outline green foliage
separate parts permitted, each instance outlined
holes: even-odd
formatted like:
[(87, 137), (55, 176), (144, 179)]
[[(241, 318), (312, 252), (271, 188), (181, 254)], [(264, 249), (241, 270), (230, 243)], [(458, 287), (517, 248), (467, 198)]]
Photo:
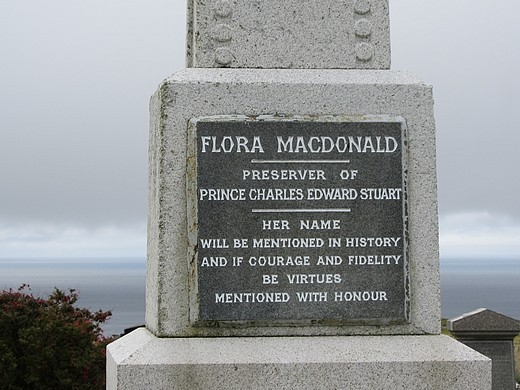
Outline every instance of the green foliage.
[(28, 286), (24, 285), (17, 290), (5, 290), (0, 293), (0, 381), (2, 389), (10, 390), (21, 389), (103, 389), (105, 385), (105, 347), (112, 339), (104, 337), (100, 326), (111, 316), (111, 312), (98, 311), (94, 312), (74, 306), (78, 299), (78, 294), (73, 289), (66, 293), (57, 289), (46, 299), (34, 297)]
[(453, 337), (453, 335), (447, 328), (447, 319), (445, 318), (441, 318), (441, 334), (446, 335), (450, 337)]

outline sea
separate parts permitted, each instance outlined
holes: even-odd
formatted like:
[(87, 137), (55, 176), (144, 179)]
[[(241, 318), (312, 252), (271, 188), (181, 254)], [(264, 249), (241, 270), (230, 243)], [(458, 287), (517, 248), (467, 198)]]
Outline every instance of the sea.
[[(0, 290), (16, 289), (23, 284), (29, 284), (32, 292), (35, 296), (47, 297), (56, 287), (62, 290), (75, 289), (79, 294), (78, 307), (84, 307), (94, 311), (101, 309), (112, 311), (112, 318), (102, 327), (106, 336), (123, 334), (126, 329), (145, 324), (145, 258), (61, 258), (59, 259), (0, 259)], [(520, 320), (520, 259), (441, 259), (441, 308), (443, 318), (452, 318), (480, 308), (486, 308)]]
[(112, 312), (112, 316), (102, 327), (105, 336), (118, 335), (124, 333), (125, 329), (145, 324), (145, 284), (146, 264), (144, 258), (61, 258), (57, 259), (0, 259), (0, 290), (16, 289), (23, 284), (28, 284), (34, 296), (47, 297), (56, 288), (66, 291), (73, 288), (79, 295), (76, 306), (90, 309), (92, 311), (103, 310)]

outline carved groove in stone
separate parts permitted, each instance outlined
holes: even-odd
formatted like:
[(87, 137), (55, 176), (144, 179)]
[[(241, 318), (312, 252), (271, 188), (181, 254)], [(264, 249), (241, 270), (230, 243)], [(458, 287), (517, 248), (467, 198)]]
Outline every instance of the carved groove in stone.
[(229, 65), (232, 61), (233, 57), (231, 52), (229, 48), (225, 47), (220, 47), (215, 50), (215, 59), (217, 63), (223, 66)]
[(354, 33), (357, 41), (355, 49), (356, 57), (357, 61), (366, 63), (372, 61), (375, 53), (375, 49), (372, 43), (370, 42), (372, 37), (373, 31), (372, 15), (372, 4), (371, 0), (356, 0), (354, 7), (355, 17)]
[(355, 4), (355, 12), (358, 14), (362, 15), (366, 14), (371, 11), (371, 4), (370, 0), (357, 0)]
[(356, 57), (358, 60), (366, 62), (371, 60), (373, 56), (374, 52), (374, 48), (371, 44), (363, 42), (364, 43), (358, 43), (356, 46)]
[[(229, 66), (233, 59), (233, 55), (230, 49), (226, 44), (229, 44), (233, 38), (233, 28), (228, 24), (229, 20), (233, 13), (232, 5), (229, 0), (218, 0), (214, 6), (213, 11), (217, 24), (211, 32), (211, 37), (213, 40), (221, 45), (215, 48), (214, 58), (216, 63), (220, 66)], [(222, 19), (226, 19), (226, 23), (218, 23)]]
[(222, 1), (218, 1), (214, 8), (216, 16), (223, 18), (231, 17), (232, 13), (232, 7), (229, 1), (227, 0), (220, 0)]
[(231, 41), (232, 37), (232, 29), (229, 25), (225, 24), (220, 24), (216, 26), (212, 32), (212, 37), (215, 41), (220, 42), (226, 42)]
[(360, 37), (365, 38), (369, 37), (372, 33), (372, 24), (369, 20), (365, 19), (359, 19), (355, 24), (355, 32), (356, 36)]

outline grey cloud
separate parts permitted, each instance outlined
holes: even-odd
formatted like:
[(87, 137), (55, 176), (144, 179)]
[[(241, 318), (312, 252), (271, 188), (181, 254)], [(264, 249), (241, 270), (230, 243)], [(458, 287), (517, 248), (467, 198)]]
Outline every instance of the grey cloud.
[[(64, 0), (43, 2), (1, 2), (0, 7), (0, 46), (4, 55), (0, 65), (0, 218), (3, 222), (43, 220), (93, 226), (112, 223), (129, 224), (145, 221), (146, 211), (148, 116), (148, 99), (162, 79), (184, 66), (185, 2), (176, 0), (140, 1), (107, 1), (72, 2)], [(410, 70), (434, 85), (438, 139), (440, 213), (480, 210), (512, 215), (520, 220), (520, 209), (517, 205), (520, 182), (518, 173), (520, 134), (515, 116), (520, 104), (520, 51), (516, 50), (520, 36), (520, 26), (515, 18), (520, 12), (520, 3), (515, 0), (489, 2), (434, 0), (391, 0), (393, 68)]]

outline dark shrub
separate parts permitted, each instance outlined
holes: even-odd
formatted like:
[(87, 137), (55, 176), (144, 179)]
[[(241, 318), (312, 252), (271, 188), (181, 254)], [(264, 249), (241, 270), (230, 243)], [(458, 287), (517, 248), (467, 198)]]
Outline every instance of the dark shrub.
[(56, 288), (47, 300), (34, 296), (25, 284), (17, 290), (5, 290), (0, 293), (0, 381), (2, 389), (103, 389), (105, 385), (105, 346), (112, 340), (104, 337), (100, 325), (110, 317), (111, 312), (98, 311), (94, 312), (74, 306), (79, 296), (73, 289), (66, 293)]

